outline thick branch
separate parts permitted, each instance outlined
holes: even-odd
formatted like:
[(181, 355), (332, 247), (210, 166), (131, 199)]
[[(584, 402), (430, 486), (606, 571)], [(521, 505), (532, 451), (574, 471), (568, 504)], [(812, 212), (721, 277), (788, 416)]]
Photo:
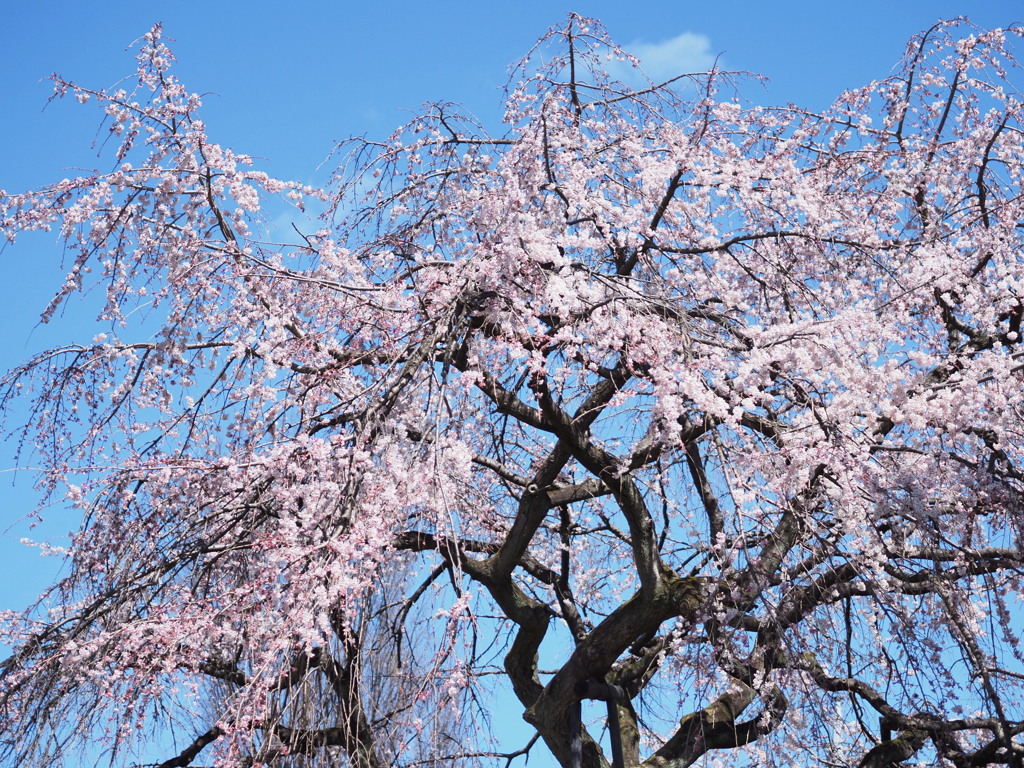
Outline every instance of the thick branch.
[(206, 732), (198, 737), (184, 750), (177, 756), (159, 764), (156, 768), (187, 768), (203, 749), (222, 735), (224, 731), (215, 725)]
[(724, 694), (703, 710), (683, 718), (677, 731), (654, 755), (642, 764), (644, 768), (685, 768), (691, 765), (711, 749), (730, 749), (743, 746), (774, 730), (781, 722), (788, 707), (788, 702), (779, 688), (773, 688), (765, 699), (765, 713), (746, 721), (737, 724), (736, 719), (756, 698), (755, 691), (738, 680)]
[(641, 591), (614, 611), (579, 643), (568, 660), (550, 681), (536, 701), (526, 712), (525, 718), (541, 732), (546, 744), (563, 764), (568, 764), (569, 748), (568, 734), (569, 730), (568, 715), (571, 705), (577, 698), (577, 686), (590, 679), (602, 680), (617, 658), (639, 638), (655, 631), (664, 622), (677, 616), (692, 621), (703, 603), (703, 581), (698, 578), (682, 578), (666, 576), (652, 595)]
[(927, 735), (923, 730), (915, 729), (902, 732), (897, 738), (881, 742), (872, 748), (864, 757), (858, 765), (858, 768), (892, 768), (913, 756), (923, 747)]

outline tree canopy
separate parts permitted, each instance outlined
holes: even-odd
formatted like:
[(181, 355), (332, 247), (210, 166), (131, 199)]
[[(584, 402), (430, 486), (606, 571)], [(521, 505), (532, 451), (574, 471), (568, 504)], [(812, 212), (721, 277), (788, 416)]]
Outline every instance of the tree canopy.
[[(114, 764), (133, 764), (136, 746), (168, 745), (162, 766), (510, 765), (547, 750), (560, 765), (608, 766), (603, 718), (583, 722), (577, 758), (570, 737), (579, 699), (612, 691), (624, 764), (671, 768), (701, 763), (886, 767), (912, 758), (950, 766), (1023, 765), (1024, 671), (1018, 605), (1024, 561), (1024, 242), (1024, 142), (1017, 29), (982, 31), (963, 22), (938, 25), (912, 40), (891, 77), (845, 93), (825, 112), (753, 105), (744, 99), (741, 76), (719, 70), (641, 86), (638, 68), (622, 82), (605, 73), (607, 57), (635, 66), (594, 21), (573, 15), (546, 35), (513, 72), (500, 133), (490, 132), (451, 104), (436, 104), (384, 141), (352, 140), (338, 147), (339, 171), (325, 190), (276, 179), (205, 132), (200, 99), (177, 80), (159, 26), (141, 40), (132, 88), (101, 92), (55, 77), (56, 94), (100, 105), (111, 159), (106, 169), (0, 199), (0, 225), (10, 242), (23, 230), (55, 230), (75, 260), (43, 319), (53, 319), (76, 293), (100, 300), (104, 335), (35, 356), (3, 378), (3, 403), (30, 398), (28, 424), (7, 426), (44, 465), (40, 489), (82, 511), (63, 576), (33, 609), (4, 616), (4, 639), (16, 649), (0, 668), (0, 760), (27, 766), (61, 766), (83, 744), (102, 743)], [(538, 738), (508, 749), (489, 739), (491, 720), (514, 700)], [(326, 212), (286, 230), (276, 223), (284, 205)], [(489, 698), (500, 677), (512, 687), (507, 702)]]

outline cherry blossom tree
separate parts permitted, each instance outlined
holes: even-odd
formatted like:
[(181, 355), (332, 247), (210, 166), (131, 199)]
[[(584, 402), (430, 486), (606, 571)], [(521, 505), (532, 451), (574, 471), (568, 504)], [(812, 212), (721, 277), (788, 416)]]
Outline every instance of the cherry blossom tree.
[[(513, 74), (501, 134), (491, 134), (452, 105), (438, 103), (383, 142), (352, 141), (339, 147), (340, 170), (327, 190), (277, 180), (206, 134), (198, 99), (175, 78), (159, 26), (140, 41), (133, 87), (108, 93), (55, 78), (56, 94), (98, 104), (105, 114), (107, 169), (1, 199), (2, 231), (53, 230), (75, 260), (43, 319), (55, 318), (77, 293), (95, 302), (107, 333), (35, 356), (3, 378), (4, 404), (28, 398), (28, 424), (7, 426), (43, 466), (40, 490), (82, 514), (61, 578), (31, 610), (4, 616), (4, 640), (16, 649), (0, 668), (0, 759), (13, 766), (59, 766), (83, 744), (100, 744), (116, 765), (167, 747), (160, 766), (507, 765), (529, 758), (594, 768), (611, 763), (613, 742), (625, 765), (893, 766), (907, 759), (957, 767), (1024, 764), (1024, 668), (1019, 611), (1024, 563), (1024, 141), (1019, 69), (1012, 55), (1021, 30), (978, 30), (959, 20), (915, 37), (891, 77), (845, 93), (825, 112), (749, 105), (736, 76), (717, 71), (648, 86), (624, 85), (603, 72), (608, 55), (635, 66), (595, 22), (574, 15), (543, 38)], [(508, 747), (490, 739), (490, 725), (515, 700), (536, 737)], [(611, 735), (602, 715), (573, 721), (583, 698), (610, 699)], [(273, 224), (286, 204), (295, 209), (293, 230)], [(513, 693), (497, 704), (490, 695), (504, 678)]]

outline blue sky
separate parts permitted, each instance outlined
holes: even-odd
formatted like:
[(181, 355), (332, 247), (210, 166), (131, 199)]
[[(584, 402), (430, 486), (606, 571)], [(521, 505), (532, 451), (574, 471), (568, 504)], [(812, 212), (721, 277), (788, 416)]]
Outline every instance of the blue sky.
[[(74, 168), (109, 165), (90, 146), (100, 120), (96, 109), (72, 102), (45, 105), (51, 89), (42, 79), (54, 71), (91, 87), (107, 87), (132, 71), (132, 55), (124, 49), (160, 19), (178, 57), (177, 73), (190, 89), (206, 94), (204, 116), (213, 140), (267, 160), (262, 168), (279, 177), (321, 182), (329, 169), (317, 169), (336, 141), (351, 135), (385, 136), (426, 101), (459, 101), (486, 124), (497, 126), (507, 69), (549, 26), (559, 23), (570, 10), (600, 19), (615, 39), (640, 56), (654, 73), (668, 75), (701, 67), (721, 53), (724, 67), (761, 73), (771, 78), (767, 90), (751, 82), (744, 91), (749, 100), (777, 103), (791, 101), (813, 108), (823, 107), (843, 89), (886, 76), (910, 36), (940, 19), (965, 14), (981, 26), (1004, 26), (1024, 19), (1021, 1), (871, 0), (844, 3), (741, 0), (698, 2), (690, 0), (529, 0), (347, 1), (295, 0), (291, 3), (194, 1), (142, 2), (61, 0), (37, 3), (8, 3), (0, 29), (0, 90), (5, 118), (0, 122), (0, 187), (14, 192), (71, 176)], [(37, 350), (73, 337), (80, 317), (37, 328), (37, 316), (62, 278), (60, 246), (46, 237), (32, 237), (0, 252), (5, 278), (0, 284), (0, 368), (7, 369)], [(0, 609), (23, 607), (53, 574), (53, 565), (17, 544), (29, 531), (15, 522), (34, 506), (30, 472), (13, 473), (9, 446), (0, 452), (0, 601)], [(73, 528), (75, 520), (54, 510), (53, 532)]]

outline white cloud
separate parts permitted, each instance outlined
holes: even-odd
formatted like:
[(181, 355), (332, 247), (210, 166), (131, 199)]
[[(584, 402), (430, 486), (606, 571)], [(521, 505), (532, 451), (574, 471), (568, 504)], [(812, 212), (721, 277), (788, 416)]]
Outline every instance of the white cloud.
[[(652, 81), (661, 82), (682, 74), (707, 72), (715, 63), (716, 55), (712, 52), (710, 39), (706, 35), (690, 32), (684, 32), (674, 37), (660, 42), (653, 43), (638, 41), (623, 47), (630, 53), (638, 58), (643, 70)], [(634, 81), (636, 77), (627, 64), (616, 62), (609, 73), (628, 82)]]

